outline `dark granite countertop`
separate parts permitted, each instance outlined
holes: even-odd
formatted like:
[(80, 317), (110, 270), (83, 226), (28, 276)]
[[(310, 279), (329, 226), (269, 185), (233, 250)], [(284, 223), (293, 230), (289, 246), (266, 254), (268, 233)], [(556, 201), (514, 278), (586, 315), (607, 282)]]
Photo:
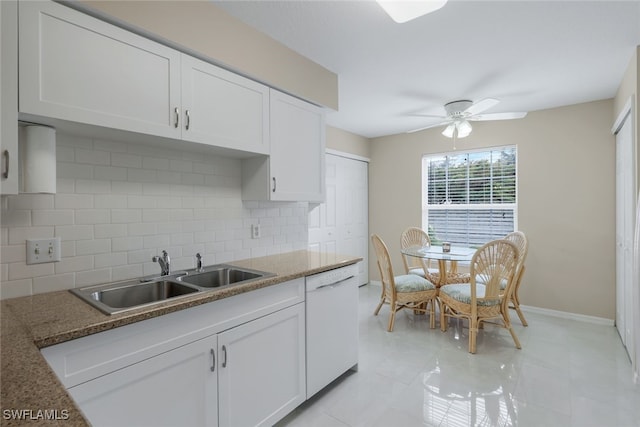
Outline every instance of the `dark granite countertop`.
[(215, 290), (174, 301), (113, 315), (106, 315), (67, 291), (60, 291), (4, 300), (0, 304), (0, 355), (1, 359), (0, 378), (0, 397), (0, 425), (49, 424), (61, 423), (66, 426), (89, 425), (41, 354), (39, 349), (52, 345), (224, 298), (358, 262), (362, 258), (302, 250), (283, 254), (255, 258), (229, 263), (236, 266), (275, 273), (275, 276), (240, 285)]

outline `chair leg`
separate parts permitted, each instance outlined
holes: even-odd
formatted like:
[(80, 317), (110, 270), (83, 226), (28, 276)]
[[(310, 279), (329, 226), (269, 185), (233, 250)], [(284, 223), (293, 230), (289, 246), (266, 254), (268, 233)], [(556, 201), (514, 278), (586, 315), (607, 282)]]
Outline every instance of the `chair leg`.
[(446, 304), (441, 301), (440, 302), (440, 317), (441, 331), (446, 333), (448, 325), (446, 319), (445, 313), (447, 308)]
[(521, 349), (521, 345), (517, 336), (516, 335), (514, 330), (511, 324), (508, 309), (505, 314), (504, 312), (503, 315), (503, 319), (505, 326), (509, 331), (511, 335), (517, 349)]
[(378, 315), (379, 312), (381, 308), (385, 301), (384, 297), (382, 298), (381, 298), (380, 302), (377, 307), (375, 311), (374, 310), (374, 315)]
[(512, 297), (513, 308), (514, 308), (523, 326), (528, 326), (528, 324), (520, 308), (519, 299), (515, 293)]
[(435, 329), (435, 299), (433, 299), (428, 303), (430, 306), (430, 329)]
[(394, 327), (396, 310), (395, 307), (392, 306), (390, 311), (390, 315), (388, 327), (388, 332), (392, 332)]
[(473, 354), (477, 353), (476, 352), (476, 342), (478, 330), (478, 323), (479, 323), (477, 318), (470, 318), (469, 321), (469, 352)]

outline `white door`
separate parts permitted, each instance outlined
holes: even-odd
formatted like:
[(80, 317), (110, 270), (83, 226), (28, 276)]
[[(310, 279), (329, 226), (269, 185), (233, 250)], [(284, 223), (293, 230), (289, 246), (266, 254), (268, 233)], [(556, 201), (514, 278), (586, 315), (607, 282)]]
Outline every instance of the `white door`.
[(214, 363), (214, 352), (216, 348), (216, 335), (183, 346), (73, 387), (68, 390), (93, 426), (217, 426), (217, 369)]
[(221, 427), (252, 426), (271, 426), (306, 400), (305, 355), (305, 317), (304, 302), (295, 305), (218, 334), (219, 400), (219, 422)]
[(332, 155), (326, 155), (326, 184), (325, 188), (326, 194), (326, 198), (325, 202), (317, 205), (309, 212), (309, 247), (310, 251), (336, 253), (338, 249), (337, 210), (338, 199), (337, 188), (338, 177), (337, 176), (338, 161), (339, 157)]
[(309, 251), (331, 252), (362, 257), (364, 261), (359, 263), (358, 285), (368, 284), (368, 163), (334, 154), (326, 154), (326, 201), (314, 207), (309, 214)]
[(635, 191), (633, 135), (633, 121), (629, 113), (617, 130), (616, 137), (616, 326), (623, 342), (629, 354), (633, 358), (633, 311), (632, 300), (633, 278), (633, 241), (634, 225)]
[(368, 283), (368, 167), (368, 163), (360, 161), (340, 158), (339, 179), (342, 189), (344, 205), (343, 220), (344, 227), (338, 253), (353, 254), (363, 257), (363, 262), (358, 263), (359, 272), (358, 277), (359, 286)]

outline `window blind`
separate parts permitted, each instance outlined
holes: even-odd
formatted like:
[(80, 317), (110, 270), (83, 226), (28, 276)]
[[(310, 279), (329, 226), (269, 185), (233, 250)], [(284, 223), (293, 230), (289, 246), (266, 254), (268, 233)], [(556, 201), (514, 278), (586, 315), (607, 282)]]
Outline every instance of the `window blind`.
[(433, 244), (445, 241), (471, 247), (478, 247), (487, 242), (502, 237), (516, 229), (517, 207), (517, 154), (516, 147), (510, 146), (481, 151), (450, 153), (423, 157), (423, 228), (428, 230)]

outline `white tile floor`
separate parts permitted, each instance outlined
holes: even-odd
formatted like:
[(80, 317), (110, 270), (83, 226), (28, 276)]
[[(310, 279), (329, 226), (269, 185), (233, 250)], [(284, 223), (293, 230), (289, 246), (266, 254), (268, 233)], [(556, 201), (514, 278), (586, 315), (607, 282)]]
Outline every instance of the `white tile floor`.
[(530, 327), (523, 327), (514, 312), (512, 316), (515, 329), (523, 347), (517, 351), (507, 330), (489, 325), (478, 335), (477, 354), (467, 353), (468, 331), (458, 320), (452, 320), (448, 332), (441, 333), (438, 322), (434, 330), (429, 329), (428, 318), (403, 311), (398, 314), (393, 333), (386, 332), (389, 311), (386, 305), (377, 317), (372, 314), (379, 299), (380, 287), (368, 285), (360, 288), (360, 318), (359, 371), (345, 374), (281, 421), (278, 426), (316, 426), (320, 427), (369, 426), (400, 427), (425, 426), (572, 426), (579, 427), (640, 426), (640, 385), (634, 385), (631, 378), (631, 365), (614, 327), (597, 325), (524, 312)]

